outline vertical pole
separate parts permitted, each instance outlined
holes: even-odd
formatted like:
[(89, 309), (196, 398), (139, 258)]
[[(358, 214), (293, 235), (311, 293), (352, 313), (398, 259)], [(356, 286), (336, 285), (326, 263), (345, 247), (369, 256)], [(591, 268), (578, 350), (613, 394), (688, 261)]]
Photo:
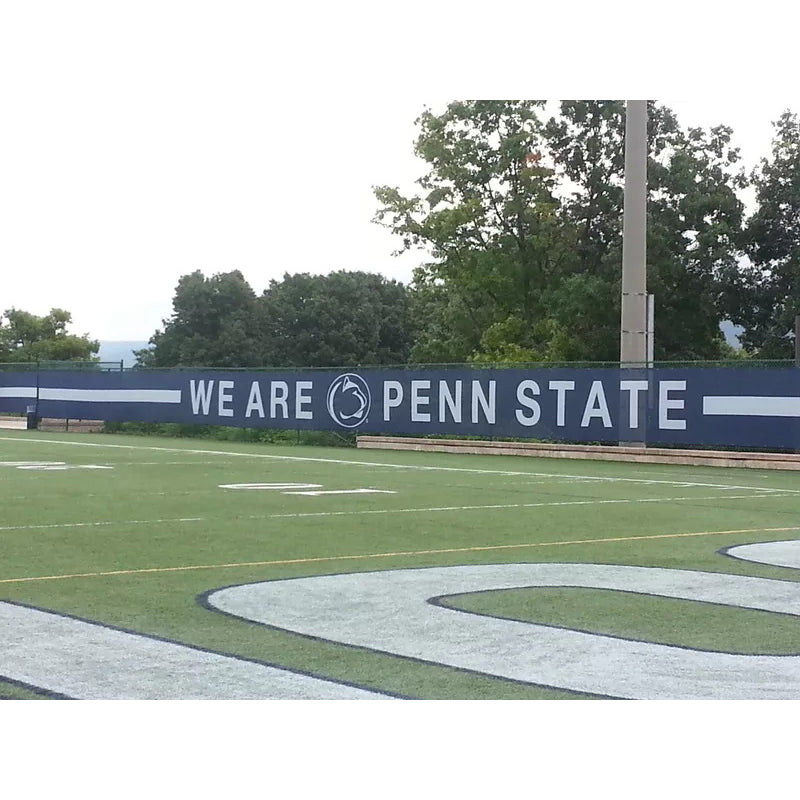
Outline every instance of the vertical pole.
[(626, 105), (625, 161), (622, 262), (620, 365), (624, 367), (643, 366), (647, 360), (646, 222), (647, 106), (644, 100), (628, 100)]
[(650, 370), (654, 365), (654, 294), (647, 294), (647, 365)]
[(800, 315), (795, 315), (795, 366), (800, 368)]
[[(620, 368), (628, 371), (627, 377), (635, 379), (649, 378), (645, 368), (648, 361), (648, 343), (646, 269), (646, 211), (647, 189), (647, 100), (627, 100), (626, 105), (622, 263), (620, 345)], [(646, 447), (646, 425), (636, 433), (637, 441), (623, 441), (620, 435), (620, 444)]]

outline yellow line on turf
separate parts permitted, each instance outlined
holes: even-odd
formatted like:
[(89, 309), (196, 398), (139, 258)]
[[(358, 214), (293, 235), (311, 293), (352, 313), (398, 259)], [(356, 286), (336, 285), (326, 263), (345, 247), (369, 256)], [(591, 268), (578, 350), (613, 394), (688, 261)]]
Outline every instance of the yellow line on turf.
[(202, 570), (272, 566), (386, 558), (491, 551), (569, 545), (608, 543), (689, 537), (776, 532), (800, 531), (800, 526), (691, 532), (591, 539), (467, 547), (350, 555), (217, 564), (145, 568), (101, 572), (0, 579), (0, 584), (18, 583), (83, 578), (89, 578)]

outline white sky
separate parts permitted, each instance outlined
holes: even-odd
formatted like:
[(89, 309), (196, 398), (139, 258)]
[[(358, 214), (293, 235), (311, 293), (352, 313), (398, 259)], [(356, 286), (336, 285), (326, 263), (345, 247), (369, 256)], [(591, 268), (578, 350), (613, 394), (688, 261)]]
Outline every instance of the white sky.
[(698, 15), (697, 4), (675, 2), (656, 26), (623, 3), (571, 4), (561, 19), (523, 3), (407, 2), (381, 13), (373, 3), (295, 4), (288, 10), (264, 2), (86, 1), (25, 3), (0, 0), (0, 313), (11, 306), (44, 315), (54, 305), (73, 312), (72, 332), (100, 339), (147, 340), (168, 316), (178, 277), (199, 268), (207, 275), (239, 268), (257, 293), (285, 273), (362, 269), (407, 281), (418, 256), (391, 257), (399, 242), (370, 221), (376, 209), (372, 185), (389, 184), (411, 189), (423, 166), (413, 157), (414, 120), (426, 104), (441, 109), (450, 100), (466, 97), (655, 97), (673, 108), (684, 125), (730, 124), (748, 166), (768, 153), (772, 122), (786, 106), (800, 113), (800, 90), (792, 88), (793, 25), (771, 27), (770, 3), (759, 4), (764, 19), (731, 19), (731, 13)]

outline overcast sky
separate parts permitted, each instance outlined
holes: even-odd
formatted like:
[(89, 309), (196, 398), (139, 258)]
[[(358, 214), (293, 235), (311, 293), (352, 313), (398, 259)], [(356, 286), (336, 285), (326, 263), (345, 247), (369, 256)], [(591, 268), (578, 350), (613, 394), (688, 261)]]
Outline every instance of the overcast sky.
[[(627, 52), (660, 69), (624, 69), (621, 47), (633, 30), (610, 22), (616, 4), (587, 4), (582, 28), (558, 40), (573, 22), (529, 15), (532, 5), (496, 2), (478, 18), (469, 3), (408, 3), (376, 16), (374, 3), (299, 4), (278, 11), (265, 2), (119, 2), (0, 3), (0, 313), (11, 306), (39, 314), (59, 306), (73, 313), (72, 332), (102, 339), (147, 340), (169, 315), (178, 277), (199, 268), (207, 275), (239, 268), (257, 293), (285, 273), (364, 269), (407, 281), (419, 256), (391, 257), (398, 242), (370, 221), (376, 207), (371, 186), (389, 184), (411, 188), (422, 167), (413, 156), (414, 120), (426, 105), (439, 110), (450, 100), (467, 97), (654, 97), (673, 108), (684, 125), (730, 124), (748, 167), (769, 151), (772, 121), (787, 107), (800, 112), (800, 94), (787, 79), (763, 81), (770, 56), (784, 48), (791, 57), (791, 25), (778, 26), (767, 42), (756, 35), (757, 27), (695, 16), (686, 31), (671, 17), (658, 28), (670, 45), (664, 46), (651, 31)], [(707, 53), (709, 36), (717, 45), (704, 63), (690, 63), (692, 54)], [(750, 44), (732, 53), (730, 35), (747, 37)]]

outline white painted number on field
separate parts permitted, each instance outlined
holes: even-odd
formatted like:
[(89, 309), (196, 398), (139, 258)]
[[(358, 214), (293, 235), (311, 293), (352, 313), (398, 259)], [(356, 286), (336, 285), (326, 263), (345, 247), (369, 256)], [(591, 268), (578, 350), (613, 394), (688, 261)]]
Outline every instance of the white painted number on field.
[[(799, 699), (800, 656), (745, 655), (694, 650), (462, 612), (436, 604), (432, 599), (472, 592), (535, 587), (585, 587), (639, 593), (800, 616), (800, 583), (728, 574), (627, 566), (584, 564), (503, 564), (444, 567), (319, 576), (252, 584), (219, 590), (209, 596), (209, 605), (229, 614), (305, 635), (523, 682), (612, 697), (650, 699)], [(800, 542), (790, 542), (779, 550), (782, 563), (793, 562), (786, 550), (800, 551)], [(772, 554), (766, 547), (752, 554), (763, 563)], [(747, 557), (740, 547), (736, 556)]]
[(80, 699), (386, 699), (383, 694), (255, 662), (148, 637), (36, 609), (0, 602), (0, 674), (25, 685)]

